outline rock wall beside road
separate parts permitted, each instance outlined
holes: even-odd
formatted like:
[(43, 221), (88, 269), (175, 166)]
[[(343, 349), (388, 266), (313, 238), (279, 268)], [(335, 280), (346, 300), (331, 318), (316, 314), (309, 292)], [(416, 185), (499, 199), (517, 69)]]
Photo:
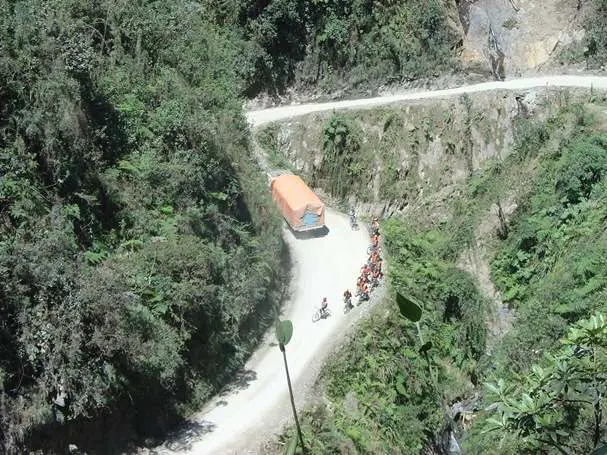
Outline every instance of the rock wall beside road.
[(515, 77), (535, 73), (545, 65), (549, 65), (563, 48), (584, 38), (584, 30), (582, 26), (583, 15), (587, 13), (584, 3), (576, 0), (460, 0), (460, 17), (465, 33), (461, 58), (465, 64), (489, 67), (495, 75), (501, 77)]

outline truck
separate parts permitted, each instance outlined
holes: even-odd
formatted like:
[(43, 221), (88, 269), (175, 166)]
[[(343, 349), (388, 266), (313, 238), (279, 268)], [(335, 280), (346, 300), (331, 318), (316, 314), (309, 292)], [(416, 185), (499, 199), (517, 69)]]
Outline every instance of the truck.
[(273, 200), (277, 203), (286, 221), (293, 231), (299, 232), (308, 231), (325, 228), (325, 205), (320, 199), (299, 176), (291, 174), (284, 174), (276, 176), (269, 176)]

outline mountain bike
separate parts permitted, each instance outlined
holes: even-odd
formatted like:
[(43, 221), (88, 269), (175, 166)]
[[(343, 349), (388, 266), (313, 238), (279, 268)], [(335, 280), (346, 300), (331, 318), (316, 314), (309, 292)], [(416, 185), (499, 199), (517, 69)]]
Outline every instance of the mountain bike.
[(313, 323), (318, 321), (321, 319), (325, 319), (331, 315), (329, 308), (327, 308), (323, 310), (319, 308), (314, 314), (312, 318)]

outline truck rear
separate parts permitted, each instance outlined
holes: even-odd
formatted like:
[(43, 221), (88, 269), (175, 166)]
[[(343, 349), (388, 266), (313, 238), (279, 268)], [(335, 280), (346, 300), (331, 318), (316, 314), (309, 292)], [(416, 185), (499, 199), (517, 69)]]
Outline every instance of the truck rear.
[(278, 205), (286, 221), (293, 230), (299, 232), (325, 228), (325, 205), (320, 199), (306, 184), (299, 176), (289, 174), (272, 177), (270, 183), (272, 192), (272, 196)]

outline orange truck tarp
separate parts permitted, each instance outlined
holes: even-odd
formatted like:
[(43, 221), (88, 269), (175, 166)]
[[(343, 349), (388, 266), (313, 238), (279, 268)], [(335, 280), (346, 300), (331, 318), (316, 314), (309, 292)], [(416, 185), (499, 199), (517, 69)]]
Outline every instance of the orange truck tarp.
[(293, 175), (282, 175), (273, 179), (271, 183), (272, 196), (279, 206), (285, 219), (294, 230), (303, 230), (323, 227), (325, 223), (325, 206), (319, 198), (306, 184), (299, 176)]

